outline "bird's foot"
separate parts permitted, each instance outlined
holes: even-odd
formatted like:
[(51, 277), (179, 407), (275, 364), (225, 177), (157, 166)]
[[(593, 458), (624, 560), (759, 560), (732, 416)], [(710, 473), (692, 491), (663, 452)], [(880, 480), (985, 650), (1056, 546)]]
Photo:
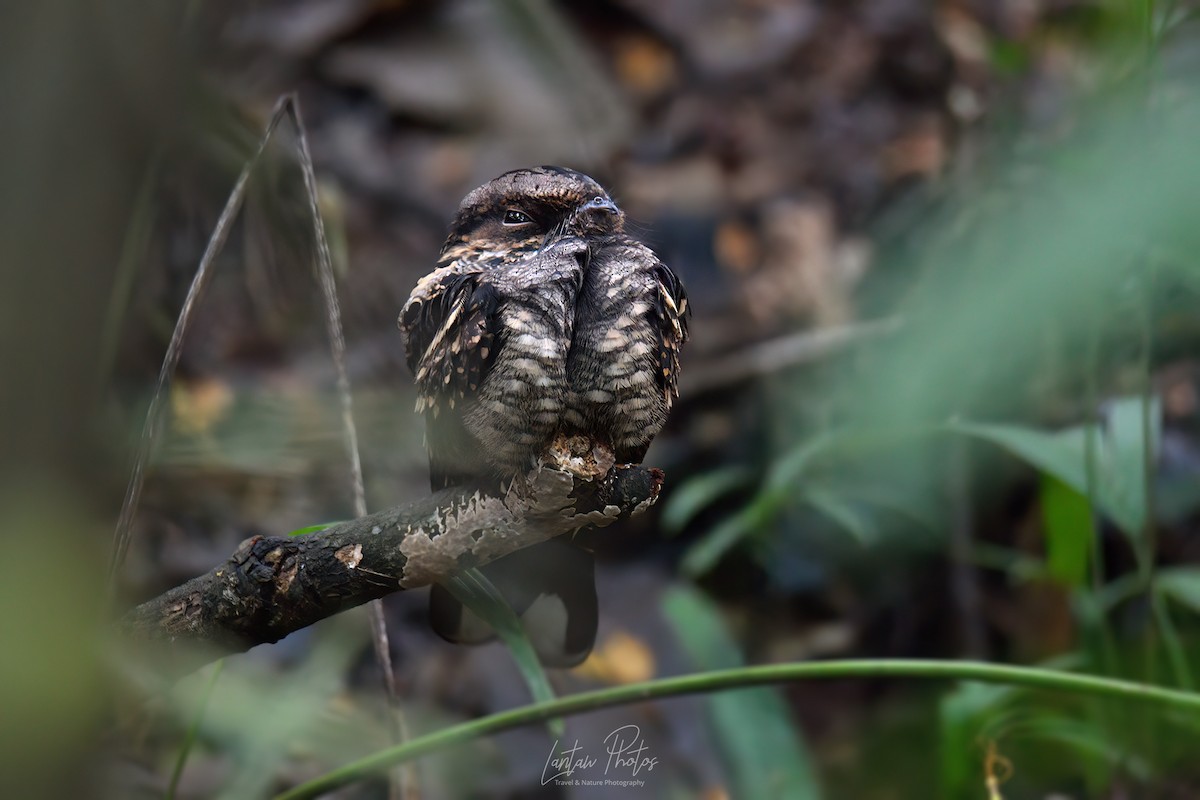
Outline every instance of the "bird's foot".
[(599, 480), (607, 475), (615, 464), (615, 455), (608, 444), (584, 435), (568, 435), (560, 433), (556, 436), (547, 453), (545, 463), (549, 466), (567, 472), (580, 479), (591, 481)]

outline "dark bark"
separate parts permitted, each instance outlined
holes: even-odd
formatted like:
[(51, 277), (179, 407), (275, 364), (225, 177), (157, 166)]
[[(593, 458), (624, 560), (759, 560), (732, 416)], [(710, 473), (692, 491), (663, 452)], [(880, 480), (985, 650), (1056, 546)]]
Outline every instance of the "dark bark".
[(590, 525), (603, 525), (641, 511), (656, 500), (664, 477), (658, 469), (617, 468), (608, 479), (594, 483), (545, 467), (506, 492), (469, 487), (447, 489), (416, 503), (383, 511), (302, 536), (255, 536), (245, 540), (228, 560), (216, 568), (132, 609), (119, 622), (121, 636), (143, 649), (163, 651), (169, 672), (185, 672), (216, 658), (278, 639), (344, 610), (406, 588), (414, 588), (446, 577), (459, 568), (479, 565), (526, 546)]

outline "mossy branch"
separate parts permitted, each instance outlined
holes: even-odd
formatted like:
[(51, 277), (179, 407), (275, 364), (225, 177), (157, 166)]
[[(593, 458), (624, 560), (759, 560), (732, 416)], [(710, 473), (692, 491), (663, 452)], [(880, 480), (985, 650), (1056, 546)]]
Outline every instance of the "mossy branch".
[(476, 487), (450, 488), (420, 501), (342, 523), (302, 536), (255, 536), (245, 540), (225, 563), (132, 609), (118, 622), (123, 640), (152, 652), (165, 671), (179, 675), (220, 657), (273, 641), (332, 615), (400, 590), (422, 586), (446, 578), (463, 567), (478, 566), (514, 551), (587, 526), (601, 526), (642, 511), (656, 500), (664, 478), (660, 470), (637, 467), (618, 468), (602, 481), (586, 481), (554, 468), (542, 467), (502, 492)]

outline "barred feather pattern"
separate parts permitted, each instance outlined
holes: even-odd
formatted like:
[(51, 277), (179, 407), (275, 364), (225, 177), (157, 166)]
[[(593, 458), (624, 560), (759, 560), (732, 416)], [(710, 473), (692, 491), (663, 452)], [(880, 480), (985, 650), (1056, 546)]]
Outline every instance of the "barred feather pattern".
[[(619, 462), (640, 463), (652, 438), (661, 428), (676, 392), (679, 349), (687, 337), (687, 299), (676, 277), (649, 249), (624, 234), (624, 215), (596, 181), (573, 170), (546, 166), (511, 171), (469, 193), (460, 206), (434, 272), (420, 280), (401, 313), (408, 363), (416, 378), (419, 410), (425, 416), (431, 483), (434, 489), (490, 478), (503, 482), (523, 474), (545, 455), (560, 433), (610, 445)], [(563, 539), (532, 546), (481, 568), (522, 620), (543, 664), (568, 667), (583, 660), (594, 643), (598, 617), (593, 560), (577, 541)], [(492, 632), (441, 585), (431, 588), (430, 619), (435, 632), (452, 642), (479, 642)]]
[(419, 395), (416, 409), (425, 414), (432, 483), (435, 489), (487, 475), (504, 480), (529, 469), (548, 447), (564, 409), (567, 354), (573, 333), (574, 313), (588, 247), (579, 237), (564, 237), (550, 246), (515, 250), (497, 258), (452, 258), (420, 282), (401, 313), (400, 324), (406, 335), (409, 365), (415, 374)]
[(640, 463), (654, 436), (661, 430), (677, 392), (680, 349), (687, 338), (688, 304), (686, 294), (672, 271), (646, 246), (622, 234), (597, 242), (577, 303), (574, 338), (567, 360), (568, 388), (564, 418), (571, 431), (609, 440), (618, 463)]

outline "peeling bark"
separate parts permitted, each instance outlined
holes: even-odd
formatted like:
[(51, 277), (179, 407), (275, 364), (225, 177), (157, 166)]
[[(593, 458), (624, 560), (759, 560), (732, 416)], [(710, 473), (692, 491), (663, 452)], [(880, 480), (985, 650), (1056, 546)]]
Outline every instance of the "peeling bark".
[(642, 511), (655, 501), (664, 479), (661, 470), (638, 467), (617, 468), (602, 482), (587, 481), (545, 466), (501, 492), (473, 487), (446, 489), (416, 503), (383, 511), (302, 536), (255, 536), (245, 540), (224, 564), (132, 609), (118, 622), (121, 636), (140, 647), (165, 650), (171, 672), (186, 672), (221, 656), (279, 639), (329, 616), (399, 590), (418, 587), (449, 577), (456, 570), (483, 564), (527, 546), (589, 526), (604, 526)]

